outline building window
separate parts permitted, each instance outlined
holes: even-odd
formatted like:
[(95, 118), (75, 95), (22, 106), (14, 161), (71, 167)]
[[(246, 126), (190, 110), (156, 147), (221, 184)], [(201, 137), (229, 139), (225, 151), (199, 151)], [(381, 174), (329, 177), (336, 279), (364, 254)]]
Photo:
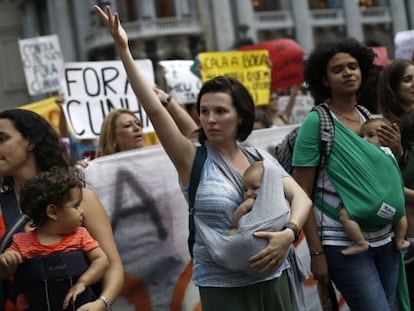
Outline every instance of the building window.
[(312, 9), (338, 9), (343, 7), (343, 5), (342, 0), (309, 0), (309, 8)]
[(174, 2), (169, 0), (154, 0), (158, 18), (159, 17), (172, 17), (176, 15), (174, 4)]
[(121, 21), (133, 21), (137, 19), (137, 13), (136, 15), (137, 10), (136, 8), (135, 1), (133, 0), (118, 0), (118, 10), (120, 17)]
[(376, 0), (355, 0), (358, 4), (361, 10), (362, 11), (364, 11), (368, 8), (372, 7), (381, 6), (381, 5), (380, 1)]
[(252, 0), (252, 4), (255, 11), (277, 11), (281, 9), (280, 6), (279, 1), (273, 0)]

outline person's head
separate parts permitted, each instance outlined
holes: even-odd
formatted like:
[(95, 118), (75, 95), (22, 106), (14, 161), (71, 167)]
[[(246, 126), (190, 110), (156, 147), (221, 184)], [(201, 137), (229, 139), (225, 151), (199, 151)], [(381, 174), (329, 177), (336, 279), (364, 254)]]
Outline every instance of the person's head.
[(255, 130), (259, 129), (270, 128), (272, 125), (272, 121), (269, 115), (265, 110), (261, 109), (256, 109), (255, 114), (255, 118), (253, 128)]
[(204, 83), (198, 95), (197, 102), (197, 110), (200, 117), (201, 128), (199, 132), (199, 140), (203, 145), (206, 140), (218, 144), (230, 140), (228, 139), (243, 141), (247, 138), (253, 129), (254, 117), (254, 102), (248, 90), (237, 80), (231, 77), (219, 76)]
[(348, 96), (356, 93), (369, 75), (372, 68), (373, 68), (374, 52), (354, 39), (348, 39), (338, 43), (319, 45), (310, 55), (305, 64), (305, 79), (313, 97), (315, 98), (315, 103), (319, 103), (324, 102), (331, 98), (332, 94), (335, 93)]
[(382, 114), (391, 120), (391, 121), (399, 123), (401, 118), (409, 108), (414, 107), (414, 62), (402, 59), (396, 59), (383, 69), (380, 75), (378, 83), (378, 104)]
[(45, 171), (55, 166), (66, 168), (69, 167), (68, 155), (63, 144), (61, 144), (59, 135), (45, 119), (36, 113), (28, 110), (20, 109), (12, 109), (0, 112), (0, 174), (3, 178), (0, 183), (3, 189), (12, 187), (14, 177), (30, 170), (37, 172)]
[(378, 134), (378, 130), (381, 126), (382, 124), (386, 124), (391, 126), (391, 122), (388, 120), (384, 118), (373, 118), (366, 121), (365, 121), (360, 130), (360, 136), (367, 141), (374, 144), (378, 146), (381, 146)]
[(135, 114), (131, 110), (125, 109), (117, 109), (110, 112), (105, 118), (101, 127), (101, 130), (99, 138), (99, 155), (102, 156), (108, 155), (123, 151), (144, 147), (144, 136), (141, 122)]
[(34, 227), (39, 228), (50, 221), (54, 221), (59, 224), (59, 234), (68, 234), (75, 231), (81, 224), (83, 219), (83, 212), (80, 206), (82, 199), (82, 189), (84, 186), (84, 182), (82, 173), (74, 168), (69, 169), (54, 167), (47, 171), (41, 172), (23, 184), (20, 194), (19, 203), (22, 213), (28, 216), (32, 221)]
[(274, 91), (273, 90), (270, 94), (269, 98), (269, 102), (267, 107), (269, 111), (269, 112), (274, 113), (278, 113), (278, 110), (279, 96), (278, 92)]
[(244, 188), (244, 199), (251, 198), (256, 198), (259, 192), (261, 186), (262, 180), (264, 173), (264, 169), (263, 162), (261, 161), (257, 161), (248, 167), (243, 176), (242, 180)]

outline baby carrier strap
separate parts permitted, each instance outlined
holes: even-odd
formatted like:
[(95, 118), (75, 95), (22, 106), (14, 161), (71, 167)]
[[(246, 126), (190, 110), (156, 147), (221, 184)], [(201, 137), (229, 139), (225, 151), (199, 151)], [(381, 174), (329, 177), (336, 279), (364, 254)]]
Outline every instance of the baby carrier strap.
[[(89, 267), (89, 262), (85, 254), (81, 249), (68, 252), (61, 252), (43, 256), (37, 256), (22, 263), (17, 270), (14, 277), (17, 286), (20, 292), (26, 295), (30, 311), (39, 310), (62, 310), (63, 301), (69, 289), (76, 283), (78, 279)], [(89, 287), (84, 292), (77, 296), (75, 303), (67, 309), (71, 310), (75, 310), (85, 303), (95, 300), (97, 298)]]
[(205, 145), (197, 147), (195, 156), (191, 172), (190, 179), (188, 194), (189, 198), (189, 229), (188, 246), (191, 258), (193, 254), (193, 247), (195, 240), (195, 236), (194, 213), (194, 207), (195, 197), (198, 186), (200, 179), (202, 170), (207, 157), (207, 149)]

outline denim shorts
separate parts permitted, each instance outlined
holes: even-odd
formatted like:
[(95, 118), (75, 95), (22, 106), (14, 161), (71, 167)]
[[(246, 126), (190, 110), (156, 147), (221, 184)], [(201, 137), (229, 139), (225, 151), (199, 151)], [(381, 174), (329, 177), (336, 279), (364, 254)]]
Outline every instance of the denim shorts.
[(365, 252), (357, 255), (345, 256), (340, 252), (346, 247), (328, 246), (324, 246), (324, 250), (328, 263), (330, 277), (339, 291), (342, 293), (348, 305), (352, 311), (365, 311), (369, 310), (382, 311), (392, 311), (396, 302), (396, 297), (400, 259), (400, 252), (395, 249), (393, 241), (383, 246), (372, 248)]

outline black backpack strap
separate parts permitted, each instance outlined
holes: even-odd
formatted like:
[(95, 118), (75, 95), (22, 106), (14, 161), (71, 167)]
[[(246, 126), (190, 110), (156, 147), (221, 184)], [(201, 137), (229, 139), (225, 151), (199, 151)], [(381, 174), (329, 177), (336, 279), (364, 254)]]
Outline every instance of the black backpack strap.
[(203, 145), (197, 147), (195, 156), (191, 172), (190, 179), (188, 194), (189, 200), (188, 202), (189, 206), (189, 232), (188, 243), (189, 251), (192, 258), (193, 252), (193, 245), (195, 241), (195, 237), (194, 214), (194, 207), (195, 197), (204, 163), (207, 157), (207, 148)]
[(320, 133), (319, 140), (320, 160), (319, 169), (324, 167), (327, 162), (329, 158), (330, 152), (331, 151), (334, 137), (334, 121), (332, 116), (327, 105), (324, 103), (318, 105), (313, 108), (318, 113), (320, 120)]
[(356, 107), (360, 113), (364, 116), (366, 120), (371, 119), (373, 117), (369, 110), (363, 106), (359, 105), (356, 105)]

